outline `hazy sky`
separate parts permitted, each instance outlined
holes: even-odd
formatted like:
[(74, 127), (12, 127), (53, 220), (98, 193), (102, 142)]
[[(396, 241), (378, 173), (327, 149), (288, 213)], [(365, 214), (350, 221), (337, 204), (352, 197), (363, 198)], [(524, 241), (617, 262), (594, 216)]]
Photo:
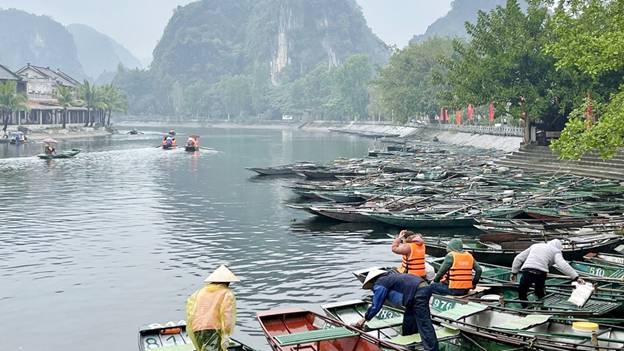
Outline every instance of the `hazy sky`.
[[(48, 15), (62, 24), (80, 23), (89, 25), (99, 31), (110, 36), (122, 44), (144, 63), (150, 62), (152, 52), (176, 6), (189, 3), (194, 0), (0, 0), (0, 8), (17, 8), (31, 13)], [(356, 0), (362, 7), (369, 25), (378, 36), (388, 44), (394, 44), (404, 47), (413, 35), (423, 33), (429, 24), (446, 14), (450, 8), (451, 0)]]

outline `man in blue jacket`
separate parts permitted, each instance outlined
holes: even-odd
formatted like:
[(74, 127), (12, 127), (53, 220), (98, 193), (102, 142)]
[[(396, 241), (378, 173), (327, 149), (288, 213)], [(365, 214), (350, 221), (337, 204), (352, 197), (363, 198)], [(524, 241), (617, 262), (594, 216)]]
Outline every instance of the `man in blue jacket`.
[(403, 318), (402, 329), (402, 335), (408, 335), (420, 333), (423, 347), (425, 351), (438, 351), (438, 342), (432, 322), (429, 306), (429, 300), (431, 296), (431, 292), (427, 283), (420, 277), (408, 274), (391, 274), (382, 270), (374, 269), (369, 272), (362, 286), (363, 290), (372, 288), (374, 294), (371, 306), (367, 311), (363, 319), (357, 322), (354, 326), (359, 328), (363, 328), (366, 322), (371, 320), (379, 312), (386, 301), (399, 306), (403, 306), (405, 310)]

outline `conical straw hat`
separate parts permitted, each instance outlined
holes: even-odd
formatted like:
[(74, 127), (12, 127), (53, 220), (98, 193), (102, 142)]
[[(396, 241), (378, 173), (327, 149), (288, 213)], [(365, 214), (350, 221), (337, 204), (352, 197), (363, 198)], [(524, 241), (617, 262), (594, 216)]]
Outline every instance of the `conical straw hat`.
[(238, 282), (241, 280), (233, 274), (225, 265), (221, 265), (205, 279), (204, 282), (209, 283), (215, 283), (234, 282)]
[(385, 273), (386, 273), (386, 271), (379, 269), (374, 269), (370, 270), (365, 279), (362, 286), (362, 289), (370, 289), (372, 288), (374, 284), (373, 280), (379, 276)]

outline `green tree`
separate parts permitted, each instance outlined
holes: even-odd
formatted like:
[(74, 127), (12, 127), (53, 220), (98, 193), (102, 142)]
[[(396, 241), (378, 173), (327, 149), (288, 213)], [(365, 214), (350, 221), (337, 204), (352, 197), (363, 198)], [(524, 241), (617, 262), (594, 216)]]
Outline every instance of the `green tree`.
[(443, 74), (444, 68), (441, 64), (442, 59), (450, 56), (453, 50), (452, 41), (448, 39), (434, 38), (419, 44), (411, 45), (404, 49), (396, 52), (391, 58), (389, 64), (381, 69), (377, 78), (373, 83), (380, 95), (381, 103), (385, 111), (391, 111), (392, 115), (397, 117), (398, 121), (404, 123), (412, 116), (420, 114), (432, 116), (438, 111), (438, 105), (437, 97), (445, 88), (441, 82), (445, 81), (440, 78)]
[(75, 100), (71, 89), (67, 87), (63, 86), (59, 86), (56, 90), (55, 96), (59, 105), (63, 107), (62, 128), (65, 129), (66, 127), (67, 115), (67, 111), (68, 107), (72, 106)]
[(455, 42), (456, 59), (446, 61), (449, 72), (447, 77), (451, 90), (442, 95), (445, 104), (452, 107), (464, 106), (469, 103), (476, 105), (487, 105), (492, 99), (501, 111), (507, 105), (512, 116), (520, 117), (522, 111), (526, 112), (530, 118), (542, 117), (552, 112), (552, 103), (557, 95), (556, 89), (559, 77), (553, 75), (554, 69), (554, 61), (552, 57), (543, 53), (541, 49), (547, 38), (547, 33), (543, 30), (548, 18), (547, 9), (534, 4), (529, 6), (526, 14), (521, 10), (517, 0), (508, 0), (505, 8), (499, 7), (488, 13), (480, 12), (476, 24), (465, 24), (471, 39), (468, 43)]
[(3, 126), (2, 130), (5, 135), (8, 127), (8, 123), (14, 112), (28, 110), (28, 104), (27, 106), (28, 99), (25, 93), (17, 93), (16, 87), (17, 85), (15, 81), (8, 81), (0, 84), (0, 115), (2, 119)]
[(367, 116), (367, 108), (369, 100), (368, 91), (368, 85), (373, 75), (372, 67), (366, 55), (360, 54), (351, 56), (340, 66), (333, 72), (333, 86), (332, 93), (334, 101), (333, 105), (336, 112), (342, 115), (361, 119)]
[(93, 84), (91, 84), (88, 80), (84, 80), (83, 84), (80, 85), (79, 90), (79, 95), (84, 105), (87, 109), (87, 120), (84, 126), (93, 126), (92, 112), (96, 107), (99, 101), (98, 91), (97, 87)]
[(105, 116), (106, 120), (105, 125), (110, 128), (111, 122), (111, 116), (113, 112), (125, 112), (127, 109), (127, 103), (125, 98), (115, 86), (111, 82), (111, 84), (104, 85), (101, 89), (101, 102), (103, 103), (103, 107), (105, 111)]
[(588, 151), (596, 148), (604, 159), (613, 156), (619, 147), (624, 146), (624, 61), (621, 56), (624, 51), (624, 1), (579, 0), (565, 1), (559, 0), (551, 22), (551, 26), (555, 39), (546, 45), (545, 52), (552, 54), (556, 59), (556, 66), (558, 70), (575, 69), (591, 77), (591, 81), (586, 83), (585, 88), (592, 93), (594, 117), (600, 117), (596, 123), (588, 123), (584, 120), (589, 117), (586, 112), (588, 102), (581, 98), (577, 99), (577, 109), (572, 113), (560, 138), (551, 145), (564, 158), (579, 158)]

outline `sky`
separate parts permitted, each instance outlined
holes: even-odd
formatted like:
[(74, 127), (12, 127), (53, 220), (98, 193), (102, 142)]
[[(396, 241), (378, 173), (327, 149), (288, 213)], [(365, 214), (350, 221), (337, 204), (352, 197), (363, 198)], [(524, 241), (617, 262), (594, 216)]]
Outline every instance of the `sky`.
[[(151, 62), (152, 51), (160, 38), (167, 23), (176, 7), (192, 2), (194, 0), (0, 0), (0, 8), (15, 8), (40, 15), (47, 15), (65, 25), (75, 23), (86, 24), (118, 41), (139, 59), (145, 65)], [(386, 43), (404, 47), (414, 34), (422, 34), (430, 24), (447, 13), (450, 9), (452, 0), (356, 0), (360, 5), (370, 27)]]

